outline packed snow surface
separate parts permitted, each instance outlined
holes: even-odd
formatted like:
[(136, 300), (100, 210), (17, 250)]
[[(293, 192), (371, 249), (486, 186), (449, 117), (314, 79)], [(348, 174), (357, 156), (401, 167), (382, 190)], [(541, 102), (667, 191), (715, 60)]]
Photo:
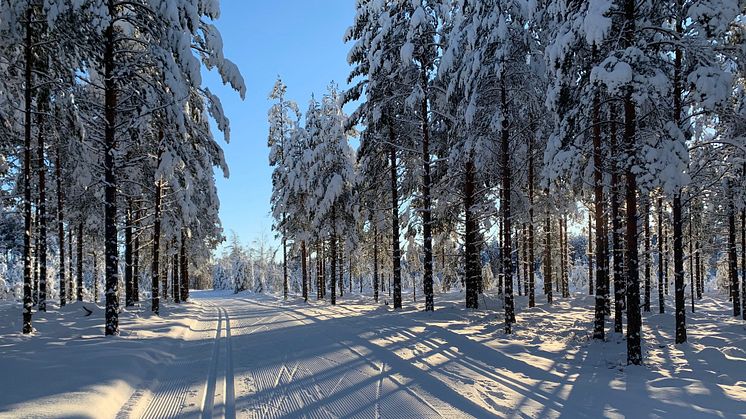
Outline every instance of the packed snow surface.
[[(296, 298), (286, 302), (268, 295), (194, 292), (192, 302), (178, 306), (167, 305), (162, 318), (147, 315), (147, 306), (123, 312), (120, 337), (103, 337), (103, 309), (91, 303), (76, 303), (35, 316), (35, 334), (23, 337), (20, 333), (20, 306), (10, 303), (0, 306), (0, 417), (231, 417), (396, 418), (433, 417), (746, 417), (746, 326), (730, 316), (730, 304), (718, 297), (706, 297), (697, 303), (697, 313), (687, 312), (689, 343), (673, 345), (673, 314), (644, 314), (644, 367), (627, 367), (624, 336), (609, 333), (606, 343), (590, 340), (593, 297), (579, 296), (527, 310), (525, 297), (519, 297), (515, 334), (505, 336), (498, 298), (480, 298), (481, 311), (462, 309), (463, 293), (438, 294), (436, 313), (421, 312), (422, 304), (410, 302), (398, 313), (385, 304), (373, 304), (369, 297), (343, 296), (337, 306), (315, 301), (306, 304)], [(88, 317), (82, 306), (94, 311)]]

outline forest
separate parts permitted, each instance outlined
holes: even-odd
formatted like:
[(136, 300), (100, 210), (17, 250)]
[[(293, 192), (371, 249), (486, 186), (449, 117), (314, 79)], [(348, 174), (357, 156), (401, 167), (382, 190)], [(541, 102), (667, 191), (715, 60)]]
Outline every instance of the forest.
[[(225, 373), (210, 370), (200, 409), (218, 409), (215, 380), (223, 378), (233, 392), (230, 320), (239, 304), (271, 304), (279, 317), (313, 312), (301, 328), (309, 333), (323, 321), (363, 327), (353, 322), (365, 306), (376, 319), (389, 309), (391, 326), (459, 314), (495, 327), (494, 339), (519, 339), (528, 329), (553, 326), (551, 315), (570, 316), (592, 342), (624, 343), (624, 366), (647, 365), (645, 327), (658, 334), (654, 345), (687, 345), (692, 317), (699, 328), (714, 306), (727, 308), (727, 331), (743, 331), (746, 318), (746, 4), (741, 0), (355, 0), (354, 18), (340, 37), (348, 49), (349, 76), (299, 104), (280, 75), (273, 86), (253, 86), (223, 51), (219, 0), (0, 0), (0, 317), (16, 318), (12, 335), (0, 330), (0, 341), (16, 346), (19, 333), (40, 341), (56, 315), (71, 316), (64, 306), (83, 307), (106, 335), (133, 339), (128, 331), (181, 318), (203, 321), (208, 307), (217, 326), (211, 363), (225, 360)], [(220, 98), (202, 80), (210, 70), (242, 100), (249, 88), (268, 90), (267, 136), (237, 140), (265, 144), (271, 175), (272, 234), (247, 245), (234, 232), (229, 239), (221, 222), (217, 178), (229, 175), (222, 142), (231, 140), (231, 125)], [(434, 384), (424, 390), (460, 409), (457, 417), (500, 411), (472, 405)], [(230, 417), (237, 402), (226, 395), (221, 405)], [(234, 348), (248, 336), (235, 330)], [(672, 313), (672, 323), (655, 316)], [(745, 381), (732, 383), (743, 394)], [(337, 411), (328, 417), (356, 415)]]
[[(117, 1), (6, 1), (0, 11), (0, 68), (4, 76), (0, 86), (0, 166), (2, 170), (2, 276), (4, 292), (23, 299), (23, 333), (32, 332), (32, 311), (45, 312), (48, 300), (58, 300), (61, 307), (69, 301), (97, 300), (103, 294), (106, 306), (106, 335), (119, 334), (118, 317), (121, 296), (126, 307), (136, 304), (147, 282), (153, 312), (158, 313), (160, 297), (172, 294), (176, 301), (187, 298), (191, 266), (200, 266), (222, 238), (213, 168), (228, 172), (223, 153), (208, 124), (211, 117), (227, 141), (230, 129), (219, 99), (201, 84), (200, 66), (215, 70), (242, 96), (246, 87), (237, 66), (223, 56), (221, 35), (208, 19), (220, 14), (217, 3), (198, 1), (190, 4)], [(166, 284), (166, 271), (172, 271), (175, 279)]]
[[(436, 292), (463, 287), (465, 308), (479, 309), (479, 294), (496, 289), (504, 306), (504, 332), (510, 333), (515, 320), (514, 296), (528, 296), (528, 307), (579, 292), (595, 295), (593, 338), (604, 340), (607, 321), (616, 333), (626, 332), (629, 364), (641, 364), (640, 333), (643, 312), (674, 310), (677, 343), (686, 342), (687, 288), (693, 310), (706, 287), (732, 300), (733, 315), (746, 320), (746, 172), (745, 19), (741, 3), (725, 1), (699, 2), (580, 2), (464, 1), (411, 2), (358, 1), (356, 18), (344, 38), (349, 43), (350, 89), (342, 91), (332, 83), (320, 101), (312, 97), (302, 119), (298, 104), (286, 98), (287, 87), (279, 79), (271, 92), (269, 146), (273, 177), (272, 209), (281, 243), (283, 296), (288, 297), (288, 266), (301, 267), (292, 284), (308, 300), (311, 289), (333, 303), (356, 278), (362, 292), (363, 275), (377, 302), (390, 277), (393, 308), (402, 308), (402, 284), (421, 290), (427, 312), (435, 309)], [(570, 278), (582, 264), (584, 279), (570, 287)], [(245, 288), (248, 274), (235, 276), (237, 291)], [(570, 242), (578, 237), (585, 234), (585, 249)], [(674, 307), (664, 307), (668, 293), (674, 294)], [(356, 106), (349, 116), (342, 111), (347, 102)], [(359, 147), (353, 149), (351, 139), (359, 137)]]

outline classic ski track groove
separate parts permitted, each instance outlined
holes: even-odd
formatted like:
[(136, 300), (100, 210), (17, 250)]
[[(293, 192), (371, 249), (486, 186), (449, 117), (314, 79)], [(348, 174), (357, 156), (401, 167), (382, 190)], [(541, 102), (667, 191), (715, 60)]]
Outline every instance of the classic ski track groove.
[[(139, 389), (134, 392), (120, 410), (116, 417), (122, 419), (131, 417), (152, 418), (174, 417), (178, 416), (190, 389), (191, 377), (187, 375), (188, 367), (193, 361), (181, 359), (174, 362), (167, 362), (164, 368), (173, 371), (184, 372), (175, 379), (165, 380), (161, 370), (157, 371), (154, 369), (152, 374)], [(199, 314), (199, 322), (204, 321), (205, 309), (201, 306)], [(189, 329), (184, 335), (192, 333)], [(179, 347), (184, 347), (183, 340)]]
[(218, 318), (213, 346), (208, 373), (203, 392), (202, 402), (200, 407), (201, 413), (201, 418), (206, 419), (212, 418), (214, 405), (215, 392), (217, 373), (220, 341), (222, 322), (222, 314), (220, 309), (216, 308)]
[[(443, 414), (412, 383), (406, 384), (398, 377), (391, 375), (385, 362), (375, 359), (375, 355), (355, 346), (350, 341), (329, 338), (329, 344), (351, 354), (349, 358), (342, 353), (340, 360), (333, 359), (335, 355), (314, 355), (313, 360), (295, 361), (291, 364), (286, 353), (279, 367), (251, 368), (241, 373), (253, 378), (253, 391), (263, 393), (252, 408), (243, 412), (253, 417), (268, 418), (294, 416), (312, 418), (364, 417), (369, 418), (397, 417), (412, 414), (425, 417), (451, 417), (451, 410), (446, 405)], [(285, 318), (302, 326), (314, 323), (288, 308), (239, 298), (245, 305), (264, 306), (272, 310), (253, 318), (251, 310), (230, 310), (239, 318), (232, 324), (228, 310), (208, 300), (199, 317), (202, 322), (214, 319), (204, 315), (208, 310), (217, 314), (215, 329), (207, 375), (200, 393), (199, 417), (204, 418), (223, 417), (232, 419), (236, 417), (234, 358), (232, 344), (232, 334), (236, 329), (242, 338), (263, 330), (274, 330)], [(129, 417), (141, 412), (140, 418), (176, 417), (180, 414), (192, 383), (185, 372), (165, 380), (161, 374), (156, 374), (145, 388), (136, 392), (117, 417)], [(408, 413), (401, 411), (389, 411), (395, 404), (384, 404), (382, 400), (393, 395), (392, 391), (402, 391), (418, 402), (409, 405), (413, 410)], [(356, 395), (339, 397), (334, 393), (346, 386), (369, 378), (377, 379), (368, 387), (362, 388)], [(187, 371), (197, 360), (181, 359), (167, 365), (177, 371)], [(323, 372), (333, 368), (341, 369), (340, 376), (324, 377)], [(355, 410), (357, 398), (371, 407), (365, 410)], [(314, 310), (312, 315), (325, 316), (331, 315), (322, 310)], [(301, 385), (298, 380), (308, 380), (309, 384)], [(304, 406), (316, 406), (309, 411), (305, 411)]]
[(231, 332), (230, 317), (226, 309), (222, 308), (225, 320), (224, 329), (225, 327), (225, 362), (224, 389), (223, 393), (224, 401), (224, 409), (225, 417), (229, 419), (234, 419), (236, 416), (235, 401), (235, 384)]
[[(201, 418), (211, 418), (215, 416), (231, 419), (236, 418), (235, 399), (235, 383), (230, 316), (225, 308), (217, 307), (218, 320), (208, 374), (204, 387), (201, 408)], [(215, 399), (218, 386), (218, 378), (222, 379), (222, 391), (220, 403), (216, 406)], [(219, 362), (222, 358), (223, 363), (222, 370)]]

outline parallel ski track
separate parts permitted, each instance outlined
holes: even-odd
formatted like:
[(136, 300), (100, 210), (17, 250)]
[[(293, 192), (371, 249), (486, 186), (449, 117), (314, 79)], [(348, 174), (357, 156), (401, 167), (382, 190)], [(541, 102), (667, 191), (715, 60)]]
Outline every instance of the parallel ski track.
[[(163, 370), (154, 370), (143, 386), (134, 392), (117, 415), (117, 419), (121, 419), (133, 417), (139, 417), (144, 419), (157, 418), (169, 418), (178, 417), (189, 393), (192, 382), (192, 378), (190, 374), (191, 369), (195, 364), (195, 360), (181, 359), (166, 363), (162, 366)], [(164, 379), (163, 374), (158, 374), (164, 370), (171, 372), (176, 372), (176, 376)], [(202, 309), (200, 313), (200, 321), (203, 321), (206, 310)], [(183, 348), (183, 343), (178, 347)]]
[(220, 340), (222, 325), (222, 313), (219, 308), (217, 309), (218, 319), (213, 346), (208, 373), (204, 388), (201, 406), (201, 418), (212, 418), (214, 405), (215, 392), (220, 344)]
[[(217, 307), (218, 321), (208, 373), (204, 387), (201, 408), (201, 418), (206, 419), (217, 417), (232, 419), (236, 418), (235, 399), (235, 386), (230, 317), (226, 309)], [(215, 403), (217, 389), (220, 381), (222, 381), (222, 396), (217, 405)], [(220, 363), (221, 358), (223, 362), (222, 369)]]

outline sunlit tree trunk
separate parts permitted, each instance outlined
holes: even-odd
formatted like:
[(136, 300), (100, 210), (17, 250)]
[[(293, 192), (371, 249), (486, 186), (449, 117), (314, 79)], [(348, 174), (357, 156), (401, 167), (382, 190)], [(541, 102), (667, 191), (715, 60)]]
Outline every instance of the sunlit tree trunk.
[(33, 11), (29, 5), (26, 12), (24, 53), (25, 57), (24, 68), (24, 141), (23, 164), (24, 204), (23, 210), (24, 214), (24, 242), (23, 247), (24, 269), (22, 331), (26, 335), (33, 331), (32, 322), (32, 308), (33, 304), (32, 293), (31, 238), (32, 219), (31, 188), (31, 155), (32, 75), (33, 64), (31, 23), (33, 19)]
[(180, 275), (181, 285), (180, 290), (181, 294), (180, 296), (181, 302), (187, 302), (189, 298), (189, 279), (188, 260), (186, 252), (186, 248), (187, 236), (185, 231), (182, 231), (181, 239), (180, 254)]
[(552, 257), (551, 234), (551, 220), (549, 216), (549, 211), (547, 208), (545, 216), (545, 226), (544, 224), (545, 242), (544, 271), (544, 291), (547, 298), (547, 301), (550, 305), (553, 301), (552, 289)]
[(38, 182), (38, 218), (37, 222), (38, 230), (38, 250), (37, 257), (39, 268), (39, 292), (38, 311), (42, 312), (46, 312), (47, 300), (47, 286), (48, 282), (47, 273), (47, 217), (46, 194), (46, 177), (45, 142), (44, 114), (49, 111), (49, 90), (46, 88), (41, 88), (37, 100), (37, 106), (39, 110), (37, 117), (38, 132), (37, 139), (37, 148), (38, 170), (37, 178)]
[(729, 198), (727, 219), (728, 225), (728, 250), (729, 272), (730, 284), (733, 307), (733, 315), (738, 316), (742, 315), (740, 305), (740, 299), (738, 277), (737, 255), (736, 240), (736, 233), (735, 220), (736, 212), (732, 188), (728, 187)]
[(118, 265), (119, 265), (116, 218), (117, 214), (117, 183), (114, 160), (116, 140), (115, 136), (118, 93), (115, 77), (115, 45), (117, 41), (116, 30), (117, 20), (113, 19), (119, 13), (116, 9), (113, 0), (108, 0), (107, 7), (110, 20), (104, 34), (103, 68), (104, 100), (104, 156), (103, 160), (104, 174), (104, 217), (106, 314), (105, 335), (119, 335), (119, 329), (118, 312), (119, 308), (118, 293)]
[(464, 190), (465, 239), (464, 248), (465, 283), (466, 287), (465, 300), (466, 298), (466, 308), (478, 309), (478, 292), (477, 285), (478, 255), (476, 254), (477, 224), (473, 211), (475, 187), (474, 175), (475, 169), (473, 163), (470, 158), (465, 167)]
[[(626, 265), (627, 326), (627, 364), (642, 365), (641, 334), (641, 323), (639, 283), (638, 239), (637, 222), (638, 213), (637, 206), (637, 181), (632, 164), (635, 160), (637, 155), (636, 132), (636, 105), (633, 99), (633, 87), (628, 84), (624, 97), (624, 141), (629, 161), (625, 170), (626, 187), (626, 195), (625, 199), (626, 207)], [(635, 40), (635, 0), (624, 0), (624, 6), (625, 24), (623, 34), (624, 46), (628, 48), (633, 47)]]
[(398, 172), (397, 168), (396, 151), (393, 146), (396, 140), (395, 134), (390, 123), (388, 127), (389, 140), (392, 145), (389, 149), (390, 188), (392, 209), (391, 216), (392, 229), (391, 233), (392, 247), (392, 261), (394, 280), (394, 291), (393, 302), (395, 310), (402, 308), (401, 283), (401, 254), (399, 238), (399, 208), (398, 185), (397, 180)]
[(650, 227), (650, 212), (651, 210), (650, 199), (649, 197), (645, 199), (644, 211), (645, 211), (644, 219), (645, 249), (645, 281), (644, 312), (651, 312), (650, 304), (651, 296), (651, 250)]
[[(433, 311), (434, 307), (432, 253), (432, 224), (431, 201), (431, 171), (429, 135), (428, 104), (427, 94), (426, 92), (421, 102), (421, 114), (423, 135), (422, 148), (423, 180), (422, 183), (422, 216), (423, 238), (424, 266), (423, 286), (425, 297), (425, 311)], [(420, 76), (422, 86), (428, 86), (427, 71), (423, 66)], [(398, 290), (394, 289), (395, 296)]]
[(179, 260), (179, 249), (177, 246), (176, 238), (172, 242), (174, 254), (172, 258), (172, 283), (173, 295), (174, 303), (178, 304), (181, 303), (181, 282), (179, 274), (180, 263)]
[(63, 307), (66, 305), (67, 297), (66, 289), (65, 252), (64, 216), (63, 209), (62, 177), (61, 166), (61, 146), (59, 142), (56, 147), (55, 164), (55, 171), (57, 195), (57, 213), (59, 252), (59, 284), (60, 306)]
[(301, 242), (301, 249), (302, 271), (302, 293), (304, 301), (307, 302), (308, 298), (307, 265), (306, 243), (304, 239)]
[(77, 301), (83, 301), (83, 223), (81, 220), (78, 225), (77, 242)]
[(73, 238), (74, 234), (73, 231), (74, 229), (72, 223), (68, 223), (68, 227), (67, 232), (68, 240), (67, 242), (69, 259), (68, 257), (68, 276), (66, 281), (68, 290), (67, 294), (71, 302), (73, 300), (74, 288), (73, 281), (74, 283), (73, 266)]
[(125, 219), (125, 237), (124, 241), (125, 261), (125, 305), (129, 307), (134, 305), (133, 290), (133, 274), (132, 251), (133, 237), (132, 226), (133, 220), (131, 199), (129, 199)]
[[(336, 304), (336, 282), (335, 282), (337, 266), (337, 241), (336, 232), (333, 231), (330, 238), (330, 247), (329, 254), (330, 252), (331, 271), (330, 288), (331, 304), (334, 305)], [(335, 225), (336, 221), (336, 209), (334, 205), (332, 205), (332, 209), (331, 216), (332, 225)]]
[(534, 204), (534, 187), (535, 183), (534, 174), (534, 151), (533, 146), (534, 140), (532, 137), (529, 141), (529, 148), (528, 152), (529, 156), (528, 178), (529, 200), (528, 246), (529, 248), (528, 260), (529, 278), (528, 280), (529, 284), (528, 296), (529, 300), (529, 307), (535, 307), (535, 256), (534, 252), (535, 246)]
[(664, 264), (663, 259), (664, 261), (663, 232), (663, 200), (659, 197), (657, 202), (658, 212), (657, 234), (658, 256), (658, 289), (659, 311), (660, 315), (664, 313), (664, 285), (665, 279)]
[[(154, 217), (152, 246), (151, 293), (151, 302), (152, 312), (158, 315), (160, 306), (159, 284), (160, 280), (160, 252), (161, 220), (161, 207), (163, 184), (162, 180), (158, 179), (156, 186), (154, 209)], [(160, 154), (159, 159), (160, 164)]]
[(282, 245), (283, 267), (283, 299), (287, 301), (288, 295), (288, 282), (287, 259), (287, 235), (285, 223), (286, 215), (287, 214), (283, 213), (282, 218), (282, 222), (283, 226), (282, 229)]
[[(675, 313), (676, 332), (675, 341), (678, 345), (687, 341), (686, 330), (685, 294), (684, 271), (683, 226), (682, 206), (681, 197), (681, 186), (674, 194), (672, 202), (673, 224), (673, 249), (674, 271)], [(674, 52), (673, 105), (673, 121), (677, 126), (681, 127), (681, 119), (682, 105), (681, 101), (682, 91), (681, 71), (682, 67), (682, 50), (677, 46)], [(681, 18), (677, 16), (675, 26), (676, 33), (680, 35), (683, 31)], [(682, 0), (676, 0), (677, 7), (676, 12), (680, 12), (682, 8)]]
[[(623, 333), (624, 285), (626, 281), (623, 270), (623, 258), (624, 250), (622, 242), (623, 238), (620, 210), (622, 205), (621, 198), (621, 183), (619, 165), (620, 150), (617, 143), (616, 123), (611, 119), (611, 135), (610, 139), (612, 152), (611, 197), (610, 199), (612, 234), (613, 270), (614, 298), (614, 333)], [(611, 109), (610, 114), (611, 118), (614, 118), (615, 110)]]
[(139, 296), (140, 266), (140, 242), (139, 238), (140, 234), (139, 224), (141, 215), (141, 211), (138, 203), (135, 213), (135, 219), (133, 222), (133, 233), (134, 237), (133, 248), (133, 261), (132, 276), (133, 274), (132, 286), (133, 302), (140, 302)]
[(374, 301), (378, 303), (379, 297), (379, 281), (378, 258), (378, 234), (377, 225), (374, 225), (374, 243), (373, 278), (373, 283)]
[(694, 249), (693, 220), (691, 207), (690, 205), (689, 218), (689, 239), (688, 243), (689, 251), (689, 273), (690, 285), (691, 303), (692, 313), (696, 312), (695, 311), (695, 288), (694, 265)]
[(589, 207), (588, 222), (588, 254), (587, 258), (588, 262), (588, 278), (589, 282), (588, 295), (594, 295), (594, 283), (593, 278), (594, 272), (593, 255), (593, 237), (592, 212)]

